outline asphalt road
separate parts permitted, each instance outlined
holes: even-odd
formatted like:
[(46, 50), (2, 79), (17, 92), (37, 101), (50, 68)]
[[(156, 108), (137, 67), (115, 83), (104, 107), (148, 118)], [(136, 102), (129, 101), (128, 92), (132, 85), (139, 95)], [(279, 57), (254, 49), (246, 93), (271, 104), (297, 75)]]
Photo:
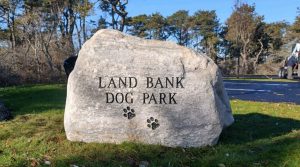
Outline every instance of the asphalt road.
[(225, 88), (231, 100), (232, 99), (237, 99), (254, 101), (267, 102), (281, 102), (294, 103), (300, 105), (300, 82), (274, 82), (242, 81), (228, 80), (224, 80), (224, 82)]

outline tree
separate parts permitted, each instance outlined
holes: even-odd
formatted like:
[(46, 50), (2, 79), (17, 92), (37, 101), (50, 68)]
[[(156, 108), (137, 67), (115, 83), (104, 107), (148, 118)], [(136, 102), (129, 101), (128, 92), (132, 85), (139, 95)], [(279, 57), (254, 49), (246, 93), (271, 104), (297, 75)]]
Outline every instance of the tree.
[(293, 25), (292, 24), (291, 30), (298, 35), (300, 34), (300, 16), (297, 16)]
[(268, 48), (270, 37), (267, 33), (266, 30), (266, 23), (262, 22), (259, 22), (256, 28), (255, 33), (252, 40), (250, 45), (248, 49), (252, 51), (252, 53), (250, 53), (250, 56), (254, 57), (253, 66), (253, 72), (257, 73), (257, 67), (259, 63), (261, 56), (265, 50), (269, 49)]
[(44, 0), (40, 1), (34, 0), (0, 0), (0, 34), (1, 38), (0, 45), (0, 55), (2, 59), (0, 63), (0, 66), (10, 72), (12, 76), (19, 76), (21, 81), (27, 80), (30, 78), (36, 81), (45, 81), (53, 77), (62, 76), (62, 63), (65, 58), (76, 54), (76, 50), (81, 46), (83, 42), (87, 40), (89, 33), (89, 29), (86, 29), (86, 18), (90, 14), (93, 7), (92, 1), (86, 0), (69, 0), (65, 1), (61, 0)]
[(104, 19), (106, 18), (100, 17), (100, 20), (99, 18), (98, 23), (97, 30), (101, 29), (105, 29), (108, 28), (108, 24), (106, 20)]
[(79, 1), (75, 7), (76, 13), (77, 13), (77, 17), (79, 21), (79, 27), (75, 21), (75, 25), (77, 32), (79, 47), (81, 47), (82, 43), (82, 39), (84, 43), (87, 39), (86, 22), (86, 18), (91, 10), (92, 8), (92, 4), (87, 0), (79, 0)]
[(168, 32), (177, 40), (177, 42), (179, 45), (188, 46), (189, 43), (191, 38), (191, 31), (192, 25), (191, 18), (188, 13), (188, 11), (183, 10), (179, 10), (167, 18), (167, 22), (169, 26)]
[(159, 13), (155, 13), (149, 16), (148, 15), (149, 22), (148, 20), (147, 28), (149, 32), (149, 38), (152, 39), (161, 40), (165, 40), (169, 37), (168, 30), (168, 25), (166, 19)]
[(200, 35), (201, 40), (198, 42), (193, 46), (195, 47), (200, 46), (198, 45), (204, 46), (204, 52), (216, 62), (217, 58), (217, 44), (219, 43), (219, 39), (218, 35), (219, 31), (219, 22), (215, 11), (203, 11), (201, 10), (196, 12), (193, 16), (193, 24), (194, 34), (197, 39)]
[[(283, 22), (279, 22), (271, 23), (266, 25), (266, 29), (265, 30), (268, 35), (269, 35), (270, 39), (269, 43), (270, 43), (271, 47), (270, 45), (272, 51), (276, 51), (280, 50), (280, 49), (283, 44), (284, 32), (285, 34), (287, 27), (288, 29), (288, 24), (286, 22), (282, 21)], [(299, 28), (300, 30), (300, 27)]]
[(128, 29), (127, 31), (132, 35), (137, 36), (143, 38), (147, 38), (149, 36), (148, 31), (148, 25), (149, 19), (147, 15), (143, 14), (144, 15), (139, 15), (128, 19)]
[(17, 25), (16, 20), (19, 15), (17, 8), (18, 9), (21, 5), (22, 7), (22, 1), (20, 0), (0, 0), (0, 22), (4, 25), (6, 26), (2, 27), (2, 26), (0, 27), (5, 29), (1, 31), (3, 32), (4, 30), (10, 41), (10, 46), (14, 51), (15, 49), (17, 40), (17, 28), (16, 30)]
[(242, 62), (242, 71), (245, 75), (248, 71), (248, 59), (252, 51), (250, 48), (251, 43), (253, 40), (258, 25), (263, 19), (263, 17), (259, 16), (255, 13), (255, 7), (247, 4), (244, 4), (236, 6), (234, 11), (229, 18), (226, 23), (228, 27), (228, 30), (226, 35), (225, 38), (229, 41), (235, 45), (235, 47), (239, 48), (240, 55)]
[(133, 35), (148, 39), (165, 40), (169, 37), (168, 30), (168, 26), (166, 20), (162, 15), (158, 13), (154, 13), (154, 14), (148, 16), (144, 14), (142, 15), (135, 16), (128, 19), (128, 23), (127, 32), (128, 32), (132, 35)]
[(128, 4), (128, 0), (100, 0), (100, 7), (102, 10), (103, 11), (109, 13), (111, 17), (111, 25), (113, 29), (116, 29), (120, 31), (124, 31), (124, 28), (126, 24), (126, 21), (128, 13), (126, 10), (126, 5)]

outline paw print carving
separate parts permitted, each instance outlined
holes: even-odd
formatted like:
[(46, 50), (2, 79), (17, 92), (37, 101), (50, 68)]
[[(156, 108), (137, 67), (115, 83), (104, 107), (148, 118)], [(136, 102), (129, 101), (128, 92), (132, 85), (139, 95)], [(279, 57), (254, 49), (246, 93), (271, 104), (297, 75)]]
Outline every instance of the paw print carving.
[(148, 122), (147, 126), (153, 130), (154, 130), (160, 126), (160, 124), (159, 124), (157, 119), (152, 118), (154, 117), (149, 117), (151, 118), (147, 119), (147, 124)]
[(130, 108), (129, 105), (128, 107), (123, 109), (124, 114), (122, 115), (125, 117), (129, 119), (131, 119), (135, 117), (136, 115), (135, 114), (135, 110)]

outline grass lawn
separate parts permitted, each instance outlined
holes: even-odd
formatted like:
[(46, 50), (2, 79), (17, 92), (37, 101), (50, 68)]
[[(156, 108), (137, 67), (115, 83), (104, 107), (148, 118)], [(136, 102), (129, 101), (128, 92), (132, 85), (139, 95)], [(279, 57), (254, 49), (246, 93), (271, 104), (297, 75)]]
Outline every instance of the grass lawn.
[(10, 121), (0, 123), (0, 166), (50, 166), (44, 163), (51, 163), (51, 166), (68, 166), (72, 165), (83, 166), (137, 166), (143, 161), (149, 162), (150, 166), (160, 166), (164, 167), (171, 166), (204, 166), (227, 167), (231, 166), (244, 167), (252, 167), (268, 166), (272, 167), (281, 166), (300, 167), (300, 106), (291, 104), (251, 102), (235, 100), (231, 101), (233, 111), (236, 122), (221, 135), (220, 141), (216, 146), (203, 148), (191, 148), (187, 149), (177, 148), (169, 148), (156, 145), (149, 145), (130, 143), (123, 143), (122, 145), (73, 142), (66, 140), (63, 124), (63, 116), (66, 91), (65, 85), (40, 85), (38, 86), (0, 88), (0, 99), (4, 101), (13, 112), (15, 118)]

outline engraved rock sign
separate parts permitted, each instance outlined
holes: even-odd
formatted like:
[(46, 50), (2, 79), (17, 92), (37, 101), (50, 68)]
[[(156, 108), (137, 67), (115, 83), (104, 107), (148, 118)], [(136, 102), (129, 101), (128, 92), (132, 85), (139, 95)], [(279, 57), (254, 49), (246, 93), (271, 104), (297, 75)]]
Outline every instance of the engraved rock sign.
[(80, 51), (75, 67), (68, 80), (67, 96), (64, 119), (64, 125), (67, 137), (71, 141), (110, 143), (121, 143), (125, 141), (133, 141), (151, 144), (159, 144), (171, 147), (198, 147), (216, 144), (223, 129), (234, 122), (228, 97), (224, 89), (222, 78), (217, 66), (212, 60), (205, 55), (197, 53), (189, 49), (170, 42), (147, 40), (127, 35), (114, 30), (99, 30), (92, 38), (85, 43)]

